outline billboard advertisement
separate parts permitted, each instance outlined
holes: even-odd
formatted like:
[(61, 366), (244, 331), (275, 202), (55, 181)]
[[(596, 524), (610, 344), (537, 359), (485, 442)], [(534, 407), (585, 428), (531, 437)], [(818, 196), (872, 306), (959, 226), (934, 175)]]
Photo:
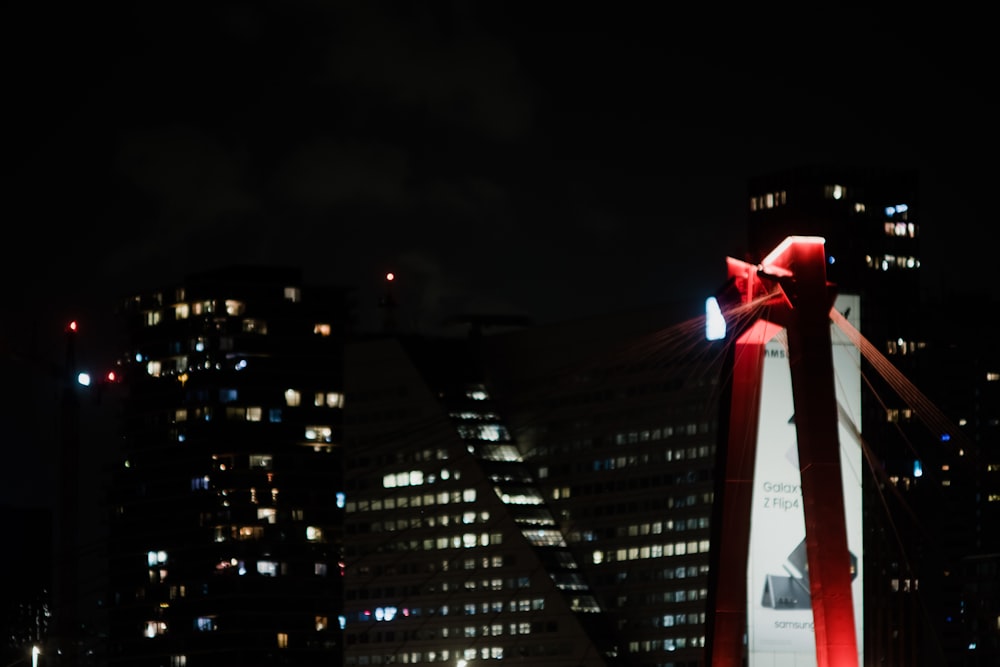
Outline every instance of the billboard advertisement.
[[(805, 529), (791, 378), (783, 330), (766, 345), (761, 385), (761, 397), (751, 516), (751, 538), (747, 569), (748, 603), (747, 618), (750, 667), (813, 667), (817, 665), (805, 543)], [(832, 353), (839, 418), (839, 435), (848, 545), (853, 569), (852, 590), (859, 655), (857, 661), (861, 664), (863, 618), (862, 515), (862, 454), (859, 436), (861, 420), (860, 351), (831, 323)], [(839, 295), (834, 307), (859, 329), (860, 298), (856, 295)]]

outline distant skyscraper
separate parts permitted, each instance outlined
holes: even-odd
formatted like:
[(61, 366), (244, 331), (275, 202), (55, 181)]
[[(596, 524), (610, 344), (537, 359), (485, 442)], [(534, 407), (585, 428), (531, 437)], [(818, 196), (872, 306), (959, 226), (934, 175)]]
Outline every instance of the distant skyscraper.
[(347, 434), (347, 664), (455, 663), (501, 659), (531, 665), (695, 665), (703, 651), (717, 403), (718, 348), (705, 342), (700, 301), (681, 314), (668, 308), (455, 341), (385, 339), (352, 345), (347, 356), (349, 396)]
[(188, 667), (203, 665), (338, 665), (341, 657), (342, 538), (341, 415), (344, 395), (341, 358), (350, 313), (345, 292), (302, 285), (298, 270), (235, 268), (188, 277), (182, 284), (130, 298), (122, 309), (131, 337), (122, 357), (123, 425), (120, 458), (113, 474), (110, 555), (110, 665)]

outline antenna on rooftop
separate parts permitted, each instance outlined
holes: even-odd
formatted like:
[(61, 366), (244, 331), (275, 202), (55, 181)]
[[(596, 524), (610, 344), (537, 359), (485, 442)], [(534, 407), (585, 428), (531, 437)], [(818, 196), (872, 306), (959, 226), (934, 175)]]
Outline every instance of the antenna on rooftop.
[(396, 328), (396, 316), (395, 312), (398, 304), (395, 297), (393, 289), (396, 276), (393, 272), (387, 272), (384, 277), (384, 284), (385, 290), (383, 295), (379, 301), (379, 307), (384, 310), (383, 319), (383, 331), (387, 333), (395, 332)]

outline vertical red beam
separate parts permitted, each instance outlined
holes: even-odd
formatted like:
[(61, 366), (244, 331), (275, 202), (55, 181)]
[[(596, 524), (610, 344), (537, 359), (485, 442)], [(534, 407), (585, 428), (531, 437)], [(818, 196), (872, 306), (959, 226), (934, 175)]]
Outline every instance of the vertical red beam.
[[(715, 583), (711, 625), (708, 632), (708, 662), (714, 667), (742, 667), (745, 648), (744, 638), (747, 632), (747, 561), (750, 542), (753, 487), (765, 345), (781, 328), (761, 319), (754, 322), (743, 332), (737, 331), (731, 366), (731, 379), (728, 427), (722, 483), (717, 489), (719, 496), (715, 500), (723, 508), (716, 515), (721, 525), (713, 529), (715, 556), (713, 562)], [(729, 260), (730, 278), (734, 280), (742, 308), (749, 308), (749, 303), (762, 291), (756, 275), (756, 268), (737, 260)]]
[(750, 524), (754, 468), (759, 411), (761, 374), (766, 340), (762, 341), (764, 328), (755, 326), (744, 340), (737, 342), (732, 367), (732, 395), (729, 418), (729, 429), (723, 482), (718, 491), (722, 496), (715, 501), (722, 503), (721, 526), (712, 533), (717, 543), (718, 555), (715, 560), (715, 603), (710, 633), (709, 660), (712, 667), (740, 667), (743, 663), (744, 641), (747, 625), (747, 559), (750, 541)]
[(826, 279), (823, 239), (800, 239), (790, 244), (784, 266), (791, 269), (791, 276), (780, 282), (792, 307), (787, 326), (788, 344), (805, 520), (807, 555), (818, 667), (857, 667), (858, 658), (851, 585), (851, 565), (847, 539), (829, 313), (834, 298)]

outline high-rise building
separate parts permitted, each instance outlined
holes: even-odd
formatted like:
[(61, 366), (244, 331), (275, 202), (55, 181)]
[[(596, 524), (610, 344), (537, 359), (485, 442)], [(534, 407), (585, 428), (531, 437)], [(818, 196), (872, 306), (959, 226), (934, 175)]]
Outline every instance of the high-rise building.
[(531, 665), (696, 665), (703, 652), (720, 349), (705, 341), (701, 300), (680, 310), (664, 307), (623, 315), (454, 340), (381, 339), (356, 343), (348, 350), (346, 569), (347, 665), (512, 660)]
[(192, 667), (199, 665), (337, 665), (341, 657), (342, 541), (341, 425), (344, 394), (342, 371), (343, 337), (351, 322), (350, 297), (346, 290), (304, 285), (297, 269), (238, 267), (188, 276), (181, 284), (128, 298), (121, 312), (130, 334), (119, 370), (123, 395), (121, 445), (112, 479), (110, 530), (109, 665)]

